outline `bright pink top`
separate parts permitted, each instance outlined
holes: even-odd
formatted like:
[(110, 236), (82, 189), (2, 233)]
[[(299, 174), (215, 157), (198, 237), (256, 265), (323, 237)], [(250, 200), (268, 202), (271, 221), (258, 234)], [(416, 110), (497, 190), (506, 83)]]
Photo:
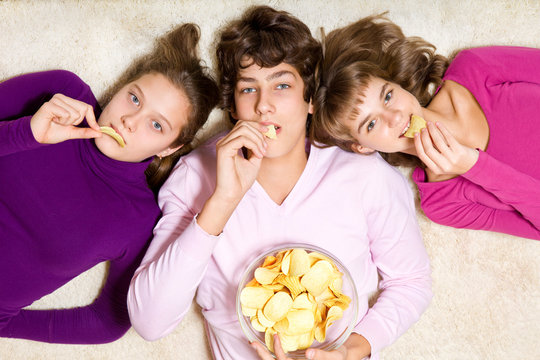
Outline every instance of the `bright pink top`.
[(420, 191), (422, 209), (431, 220), (448, 226), (495, 231), (540, 240), (540, 142), (538, 138), (540, 132), (540, 49), (513, 47), (485, 47), (466, 50), (459, 53), (446, 72), (443, 80), (452, 80), (467, 88), (475, 97), (487, 118), (490, 134), (486, 152), (481, 151), (478, 161), (469, 172), (450, 180), (439, 182), (426, 182), (425, 172), (418, 167), (412, 175)]
[[(371, 344), (374, 354), (394, 341), (413, 324), (427, 307), (432, 295), (429, 260), (418, 228), (411, 190), (403, 176), (377, 156), (360, 156), (334, 148), (320, 149), (312, 146), (307, 164), (295, 187), (281, 205), (276, 205), (257, 181), (247, 192), (219, 236), (210, 236), (197, 225), (195, 218), (215, 187), (216, 159), (214, 139), (181, 159), (160, 192), (159, 202), (163, 215), (154, 232), (154, 239), (132, 281), (128, 297), (128, 307), (133, 326), (145, 339), (154, 340), (167, 335), (179, 324), (188, 310), (197, 291), (196, 301), (201, 307), (206, 320), (210, 345), (216, 359), (258, 359), (242, 332), (235, 310), (235, 297), (240, 277), (250, 261), (268, 249), (284, 243), (305, 243), (324, 248), (342, 261), (352, 274), (359, 294), (359, 316), (355, 331), (366, 337)], [(380, 285), (381, 293), (375, 305), (369, 310), (368, 298), (377, 288), (379, 273), (382, 278)]]

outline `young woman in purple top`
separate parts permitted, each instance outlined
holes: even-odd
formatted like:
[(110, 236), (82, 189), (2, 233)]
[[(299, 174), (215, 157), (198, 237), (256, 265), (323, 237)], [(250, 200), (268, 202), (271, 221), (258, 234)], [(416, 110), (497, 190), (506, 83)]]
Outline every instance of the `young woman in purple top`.
[[(2, 178), (0, 189), (0, 336), (58, 343), (104, 343), (120, 338), (130, 327), (126, 306), (126, 295), (130, 279), (144, 252), (160, 213), (153, 191), (161, 185), (180, 153), (182, 146), (191, 142), (197, 130), (203, 125), (218, 99), (217, 87), (200, 62), (196, 50), (200, 31), (194, 24), (183, 24), (161, 38), (152, 52), (136, 60), (126, 71), (109, 93), (113, 94), (102, 112), (89, 87), (75, 75), (66, 71), (50, 71), (19, 76), (0, 83), (0, 171)], [(29, 310), (24, 308), (102, 261), (111, 261), (107, 280), (98, 298), (90, 305), (73, 309)], [(100, 126), (111, 126), (122, 138), (125, 146), (100, 131)]]
[[(517, 47), (489, 47), (470, 49), (459, 52), (452, 61), (435, 53), (434, 46), (417, 37), (405, 37), (399, 27), (382, 16), (372, 16), (331, 32), (326, 39), (325, 59), (321, 68), (320, 86), (314, 100), (314, 117), (312, 135), (316, 141), (362, 154), (380, 151), (391, 164), (418, 163), (412, 177), (419, 187), (422, 207), (426, 215), (436, 222), (454, 227), (489, 230), (540, 240), (540, 162), (536, 161), (540, 148), (538, 124), (540, 119), (540, 49)], [(414, 114), (427, 120), (427, 127), (410, 138), (404, 136)]]

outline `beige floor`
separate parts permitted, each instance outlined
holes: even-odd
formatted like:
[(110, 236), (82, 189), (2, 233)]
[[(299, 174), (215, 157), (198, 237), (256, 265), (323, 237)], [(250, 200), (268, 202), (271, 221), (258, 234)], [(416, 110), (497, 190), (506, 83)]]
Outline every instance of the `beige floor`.
[[(540, 359), (540, 265), (540, 243), (498, 234), (450, 229), (431, 223), (419, 211), (418, 215), (427, 248), (432, 260), (435, 298), (419, 322), (395, 343), (383, 351), (384, 359)], [(223, 0), (144, 1), (140, 0), (97, 1), (0, 1), (0, 80), (20, 73), (61, 67), (74, 71), (90, 84), (99, 96), (132, 58), (149, 47), (153, 38), (180, 22), (197, 22), (201, 25), (203, 54), (211, 66), (211, 44), (215, 30), (225, 22), (240, 13), (246, 6), (258, 2)], [(540, 3), (536, 1), (468, 0), (442, 1), (433, 0), (415, 1), (355, 0), (331, 1), (274, 0), (271, 4), (299, 16), (315, 31), (322, 25), (327, 31), (363, 16), (388, 10), (391, 18), (403, 27), (406, 34), (422, 36), (436, 45), (446, 55), (458, 48), (494, 44), (520, 45), (540, 47)], [(120, 340), (111, 344), (95, 346), (74, 346), (45, 344), (21, 340), (0, 339), (0, 359), (209, 359), (201, 316), (195, 305), (192, 310), (173, 334), (155, 343), (146, 343), (132, 329)], [(105, 265), (99, 265), (39, 302), (34, 307), (68, 307), (88, 303), (97, 293), (105, 272)], [(217, 110), (202, 137), (219, 127), (221, 115)]]

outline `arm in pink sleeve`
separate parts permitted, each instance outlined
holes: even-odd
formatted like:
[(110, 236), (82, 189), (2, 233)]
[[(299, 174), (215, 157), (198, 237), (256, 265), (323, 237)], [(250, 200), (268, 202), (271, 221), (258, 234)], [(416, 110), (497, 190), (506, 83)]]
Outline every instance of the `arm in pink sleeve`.
[(484, 152), (480, 151), (480, 156), (474, 167), (461, 177), (455, 178), (442, 183), (429, 183), (423, 182), (421, 170), (415, 169), (414, 178), (420, 190), (422, 207), (426, 215), (433, 221), (448, 226), (463, 228), (500, 232), (533, 239), (540, 239), (540, 181), (526, 174), (521, 173), (510, 166), (495, 159)]
[(142, 262), (131, 282), (128, 294), (128, 310), (133, 327), (145, 340), (156, 340), (169, 334), (181, 321), (191, 306), (196, 290), (204, 274), (218, 238), (207, 234), (197, 225), (196, 216), (203, 202), (210, 194), (204, 187), (205, 180), (180, 160), (180, 164), (160, 190), (159, 201), (163, 215), (154, 230), (154, 237)]
[(369, 200), (370, 207), (364, 211), (368, 220), (370, 247), (373, 260), (382, 278), (379, 285), (381, 291), (377, 301), (357, 325), (355, 331), (363, 336), (369, 341), (373, 355), (392, 343), (414, 323), (426, 309), (432, 297), (429, 259), (417, 223), (412, 193), (404, 177), (388, 165), (384, 164), (380, 166), (385, 170), (379, 172), (372, 182), (369, 192), (361, 195)]
[[(489, 47), (480, 47), (461, 51), (452, 62), (451, 67), (456, 66), (463, 69), (468, 72), (478, 73), (482, 77), (489, 73), (489, 77), (485, 80), (487, 85), (494, 85), (506, 82), (526, 82), (540, 84), (540, 49), (523, 47), (501, 46), (491, 46)], [(466, 75), (478, 78), (476, 74), (470, 74)], [(486, 72), (486, 68), (490, 68), (489, 72)]]

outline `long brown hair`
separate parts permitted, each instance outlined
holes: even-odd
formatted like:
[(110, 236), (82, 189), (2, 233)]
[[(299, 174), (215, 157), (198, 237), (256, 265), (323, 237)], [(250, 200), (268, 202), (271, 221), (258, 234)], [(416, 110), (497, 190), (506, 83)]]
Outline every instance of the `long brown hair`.
[[(314, 109), (313, 122), (310, 135), (313, 140), (323, 146), (338, 146), (347, 151), (352, 151), (351, 146), (356, 143), (345, 124), (358, 116), (357, 108), (363, 101), (364, 91), (371, 77), (377, 77), (396, 83), (416, 97), (422, 106), (426, 106), (432, 98), (434, 89), (438, 86), (448, 65), (448, 59), (441, 55), (435, 54), (435, 46), (418, 37), (406, 37), (398, 26), (385, 17), (385, 13), (367, 17), (349, 25), (330, 32), (324, 40), (324, 57), (319, 69), (319, 86), (313, 101)], [(410, 164), (413, 157), (406, 154), (381, 154), (393, 165), (405, 163)]]
[(203, 126), (212, 110), (216, 105), (219, 99), (219, 94), (217, 86), (204, 64), (200, 60), (197, 47), (200, 37), (200, 31), (197, 25), (189, 23), (177, 26), (172, 30), (156, 40), (154, 48), (151, 52), (135, 60), (125, 71), (116, 82), (106, 93), (103, 100), (106, 104), (120, 88), (148, 73), (158, 73), (163, 75), (173, 84), (183, 91), (189, 101), (190, 106), (188, 110), (187, 123), (181, 130), (176, 140), (172, 143), (171, 147), (185, 145), (169, 156), (160, 158), (155, 156), (145, 172), (149, 186), (156, 192), (166, 179), (179, 157), (189, 151), (190, 145), (199, 129)]
[[(247, 67), (254, 63), (262, 67), (274, 67), (284, 62), (294, 67), (303, 79), (304, 85), (304, 100), (309, 102), (313, 96), (316, 88), (315, 75), (316, 68), (322, 57), (322, 51), (320, 43), (312, 36), (308, 27), (297, 18), (284, 11), (279, 11), (267, 6), (254, 6), (245, 11), (241, 18), (230, 23), (221, 33), (216, 51), (221, 91), (221, 98), (220, 107), (230, 111), (234, 110), (234, 91), (240, 69)], [(249, 65), (240, 65), (247, 57), (252, 61)]]

